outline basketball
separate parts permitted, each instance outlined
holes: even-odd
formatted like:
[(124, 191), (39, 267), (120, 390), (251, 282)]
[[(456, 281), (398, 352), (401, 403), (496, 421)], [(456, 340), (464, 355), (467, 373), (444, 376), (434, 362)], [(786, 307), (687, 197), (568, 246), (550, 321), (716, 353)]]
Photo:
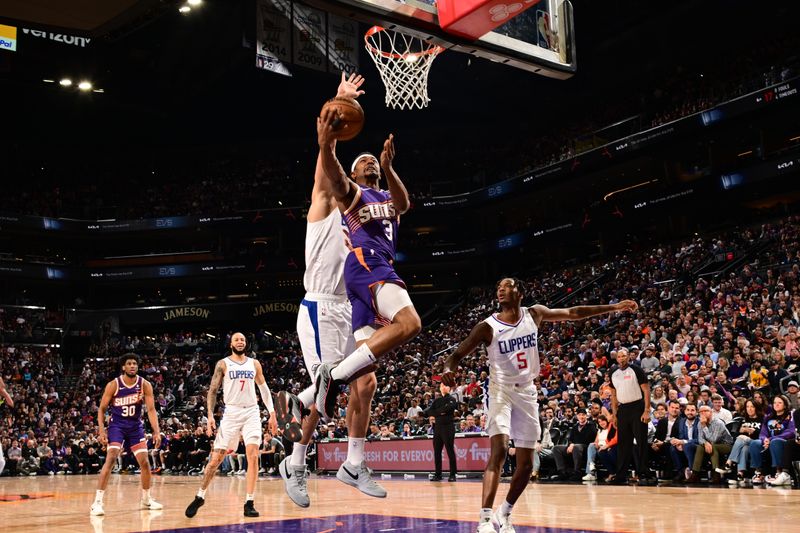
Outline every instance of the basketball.
[(363, 109), (357, 101), (353, 99), (345, 97), (335, 97), (325, 103), (320, 114), (321, 116), (329, 107), (335, 107), (340, 118), (333, 122), (334, 129), (337, 133), (336, 138), (341, 141), (347, 141), (356, 137), (363, 129), (365, 118)]

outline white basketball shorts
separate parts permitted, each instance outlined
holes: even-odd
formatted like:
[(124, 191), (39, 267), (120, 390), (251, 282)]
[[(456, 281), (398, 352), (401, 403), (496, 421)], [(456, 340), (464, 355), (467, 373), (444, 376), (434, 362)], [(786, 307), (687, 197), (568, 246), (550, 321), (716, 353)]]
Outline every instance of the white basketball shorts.
[(338, 297), (326, 295), (308, 293), (301, 303), (297, 319), (297, 331), (306, 367), (312, 380), (315, 380), (317, 368), (321, 363), (338, 363), (355, 350), (355, 342), (352, 332), (352, 308), (346, 297)]
[(214, 449), (225, 449), (229, 451), (236, 450), (238, 446), (240, 435), (244, 440), (245, 444), (253, 444), (260, 446), (262, 439), (261, 417), (258, 404), (248, 407), (226, 406), (221, 420), (218, 427), (214, 444)]
[(513, 385), (502, 385), (490, 379), (486, 400), (488, 412), (487, 419), (487, 431), (490, 437), (498, 434), (507, 435), (514, 440), (515, 447), (532, 449), (540, 437), (541, 431), (536, 386), (532, 383)]

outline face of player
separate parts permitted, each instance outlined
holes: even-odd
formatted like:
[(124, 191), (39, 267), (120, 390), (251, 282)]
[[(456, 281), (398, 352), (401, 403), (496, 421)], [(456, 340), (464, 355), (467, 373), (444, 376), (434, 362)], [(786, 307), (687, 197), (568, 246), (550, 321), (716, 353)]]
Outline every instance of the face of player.
[(125, 363), (123, 367), (123, 372), (127, 377), (132, 378), (136, 376), (138, 371), (138, 363), (133, 359), (128, 359)]
[(521, 300), (521, 295), (514, 280), (510, 278), (504, 278), (498, 283), (496, 295), (501, 306), (518, 307)]
[(380, 166), (378, 160), (373, 156), (363, 156), (357, 163), (351, 177), (360, 185), (365, 185), (371, 188), (377, 188), (380, 178)]
[(235, 333), (231, 338), (230, 348), (234, 354), (238, 355), (242, 355), (245, 353), (246, 345), (246, 339), (244, 335), (240, 333)]

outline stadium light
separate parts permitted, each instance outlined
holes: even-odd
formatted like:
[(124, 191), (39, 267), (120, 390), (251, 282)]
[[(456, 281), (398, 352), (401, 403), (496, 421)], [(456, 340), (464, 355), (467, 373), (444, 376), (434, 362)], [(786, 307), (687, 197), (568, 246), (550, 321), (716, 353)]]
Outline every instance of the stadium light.
[(199, 6), (202, 2), (202, 0), (187, 0), (188, 5), (193, 6)]
[(183, 14), (185, 14), (191, 11), (191, 7), (187, 5), (184, 5), (179, 8), (179, 12)]
[(43, 79), (43, 82), (46, 83), (55, 83), (55, 80), (49, 79)]
[(59, 81), (59, 84), (64, 87), (68, 87), (72, 85), (72, 80), (68, 78), (64, 78)]
[(92, 89), (92, 85), (90, 82), (86, 81), (81, 81), (78, 85), (79, 90), (84, 91), (88, 91)]

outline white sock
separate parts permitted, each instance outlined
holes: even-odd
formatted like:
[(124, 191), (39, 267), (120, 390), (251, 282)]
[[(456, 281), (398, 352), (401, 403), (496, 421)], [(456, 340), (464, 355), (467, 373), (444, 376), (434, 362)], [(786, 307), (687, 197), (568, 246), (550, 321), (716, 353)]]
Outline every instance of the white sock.
[(340, 381), (347, 381), (360, 370), (376, 362), (376, 359), (368, 345), (364, 343), (337, 365), (331, 372), (333, 379)]
[(149, 501), (150, 499), (150, 489), (142, 489), (142, 500), (145, 501)]
[(365, 438), (348, 438), (348, 451), (347, 460), (351, 465), (356, 466), (360, 465), (364, 459), (364, 448)]
[(246, 501), (254, 501), (254, 494), (247, 494), (246, 497)]
[(506, 500), (501, 505), (499, 509), (499, 514), (502, 516), (506, 516), (506, 517), (510, 515), (513, 508), (513, 504), (509, 504)]
[(309, 445), (303, 445), (297, 442), (294, 446), (290, 462), (291, 466), (297, 466), (301, 467), (305, 465), (306, 461), (306, 452)]
[(302, 404), (303, 408), (307, 408), (313, 404), (315, 400), (315, 395), (316, 387), (314, 383), (311, 386), (301, 392), (298, 396), (298, 398)]
[(487, 522), (491, 521), (492, 513), (492, 509), (490, 508), (483, 508), (480, 510), (479, 521), (480, 523)]
[(199, 489), (196, 496), (204, 499), (206, 494), (206, 489), (201, 489), (203, 488)]
[(105, 490), (97, 490), (96, 493), (95, 503), (99, 503), (102, 504)]

